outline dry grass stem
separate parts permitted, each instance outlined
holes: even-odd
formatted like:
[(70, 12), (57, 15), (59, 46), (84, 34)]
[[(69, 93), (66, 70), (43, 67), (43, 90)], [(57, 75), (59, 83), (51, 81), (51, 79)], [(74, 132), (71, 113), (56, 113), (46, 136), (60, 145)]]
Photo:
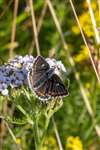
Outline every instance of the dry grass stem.
[(97, 125), (95, 125), (95, 129), (99, 137), (100, 137), (100, 127)]
[(39, 46), (38, 37), (36, 25), (35, 15), (34, 12), (34, 8), (33, 1), (31, 0), (29, 0), (31, 12), (32, 19), (32, 23), (34, 35), (35, 45), (36, 45), (37, 55), (40, 55), (40, 50)]
[[(38, 20), (37, 27), (37, 34), (39, 35), (43, 22), (45, 14), (46, 14), (47, 6), (47, 1), (45, 1), (44, 4), (42, 11)], [(28, 51), (29, 54), (32, 54), (33, 49), (34, 45), (34, 41), (32, 41), (32, 43)]]
[(54, 129), (56, 136), (56, 137), (59, 147), (60, 150), (63, 150), (62, 144), (60, 138), (59, 133), (57, 129), (56, 123), (53, 115), (52, 120), (52, 121)]
[(47, 7), (47, 1), (45, 1), (44, 4), (40, 17), (37, 24), (37, 30), (38, 34), (39, 34), (43, 21), (44, 17), (46, 13)]
[[(13, 21), (12, 28), (11, 41), (11, 45), (13, 45), (14, 40), (15, 42), (16, 30), (16, 19), (17, 15), (18, 7), (19, 0), (15, 0), (14, 5), (14, 12)], [(13, 53), (14, 47), (11, 47), (9, 51), (9, 57), (10, 59), (13, 58)]]
[[(97, 27), (94, 15), (93, 10), (91, 4), (91, 0), (87, 0), (89, 12), (91, 17), (91, 21), (93, 26), (94, 31), (97, 44), (99, 45), (100, 43), (100, 38), (99, 33), (96, 27)], [(99, 1), (99, 3), (100, 3), (100, 2)]]
[(61, 37), (63, 44), (65, 44), (65, 42), (62, 32), (61, 28), (60, 28), (58, 20), (52, 6), (52, 4), (50, 0), (47, 0), (48, 6), (50, 10), (52, 16), (54, 20), (56, 26)]
[(100, 0), (97, 0), (99, 12), (99, 19), (100, 17)]

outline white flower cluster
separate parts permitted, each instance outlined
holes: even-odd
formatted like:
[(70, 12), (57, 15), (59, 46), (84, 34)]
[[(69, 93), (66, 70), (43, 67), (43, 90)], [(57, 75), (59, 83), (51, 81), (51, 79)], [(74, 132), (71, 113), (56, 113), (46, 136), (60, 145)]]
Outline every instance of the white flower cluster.
[[(27, 78), (28, 72), (32, 70), (32, 68), (34, 61), (34, 57), (30, 55), (31, 56), (27, 55), (23, 57), (21, 56), (16, 56), (14, 59), (10, 61), (6, 64), (2, 66), (0, 66), (0, 91), (3, 95), (7, 96), (9, 92), (8, 87), (14, 88), (19, 87), (23, 85), (28, 83), (27, 80)], [(47, 58), (46, 61), (49, 63), (50, 67), (51, 67), (55, 66), (57, 68), (56, 71), (56, 73), (58, 69), (58, 73), (60, 69), (61, 70), (63, 70), (61, 71), (66, 72), (66, 70), (64, 66), (61, 62), (62, 61), (57, 61), (54, 59)]]
[(46, 60), (50, 66), (51, 67), (55, 67), (55, 73), (60, 76), (60, 74), (61, 72), (65, 72), (66, 74), (66, 69), (62, 62), (61, 61), (57, 61), (54, 59), (46, 58)]

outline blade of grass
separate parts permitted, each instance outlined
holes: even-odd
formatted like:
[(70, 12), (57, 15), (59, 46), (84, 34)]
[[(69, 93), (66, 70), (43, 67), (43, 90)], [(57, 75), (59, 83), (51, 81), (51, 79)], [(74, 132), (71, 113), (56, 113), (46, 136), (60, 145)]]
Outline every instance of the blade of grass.
[[(4, 118), (2, 118), (0, 125), (1, 129), (0, 127), (0, 149), (2, 150), (2, 149), (4, 142), (4, 137), (6, 134), (6, 127), (4, 122)], [(3, 116), (7, 115), (8, 111), (8, 102), (6, 97), (5, 97), (3, 102), (2, 111), (2, 116)]]
[(0, 16), (0, 19), (5, 15), (13, 1), (14, 0), (10, 0), (8, 3), (8, 4), (2, 12)]
[(13, 132), (9, 126), (7, 122), (5, 122), (7, 128), (13, 140), (16, 145), (18, 150), (22, 150), (21, 146), (16, 143), (16, 141), (17, 141), (15, 136)]

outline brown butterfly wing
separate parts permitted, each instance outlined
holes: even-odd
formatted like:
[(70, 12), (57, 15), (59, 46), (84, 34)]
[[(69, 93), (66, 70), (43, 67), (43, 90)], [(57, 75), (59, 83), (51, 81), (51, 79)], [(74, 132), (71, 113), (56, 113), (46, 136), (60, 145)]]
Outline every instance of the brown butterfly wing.
[(34, 90), (36, 95), (40, 100), (45, 101), (49, 99), (50, 99), (50, 97), (47, 92), (47, 90), (49, 87), (46, 81), (41, 87), (36, 90)]
[[(48, 94), (52, 96), (50, 97), (62, 97), (68, 95), (68, 90), (67, 90), (59, 76), (55, 74), (53, 74), (53, 75), (49, 80), (50, 89), (48, 90)], [(51, 84), (51, 85), (50, 86), (50, 84)]]
[(59, 77), (55, 74), (53, 74), (51, 78), (46, 81), (41, 87), (36, 90), (35, 91), (36, 95), (38, 96), (40, 100), (45, 100), (43, 101), (50, 99), (60, 97), (67, 96), (68, 95), (68, 91), (65, 87), (63, 83)]
[(46, 61), (42, 56), (37, 56), (34, 62), (33, 67), (33, 73), (37, 73), (45, 71), (47, 71), (50, 67), (48, 63)]
[(48, 64), (42, 56), (37, 56), (35, 61), (34, 62), (32, 72), (32, 79), (33, 83), (32, 84), (34, 88), (36, 85), (39, 86), (36, 84), (40, 84), (44, 83), (45, 79), (46, 81), (45, 76), (46, 70), (47, 72), (50, 68), (49, 64)]

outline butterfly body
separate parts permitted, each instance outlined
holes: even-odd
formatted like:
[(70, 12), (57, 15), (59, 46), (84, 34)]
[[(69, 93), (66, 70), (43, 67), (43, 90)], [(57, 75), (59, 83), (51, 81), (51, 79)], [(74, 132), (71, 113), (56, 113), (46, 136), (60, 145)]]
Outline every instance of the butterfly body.
[(34, 85), (34, 88), (35, 90), (41, 87), (44, 83), (44, 81), (45, 83), (47, 79), (51, 78), (51, 76), (52, 76), (54, 72), (54, 68), (50, 68), (50, 69), (43, 74), (42, 74), (40, 78), (38, 78)]
[(59, 76), (54, 73), (55, 67), (51, 68), (50, 67), (48, 63), (46, 61), (42, 56), (37, 56), (33, 64), (33, 68), (31, 73), (29, 75), (28, 79), (29, 85), (34, 94), (40, 99), (40, 100), (45, 101), (49, 99), (62, 97), (68, 95), (68, 91), (65, 87), (63, 83), (59, 77)]

